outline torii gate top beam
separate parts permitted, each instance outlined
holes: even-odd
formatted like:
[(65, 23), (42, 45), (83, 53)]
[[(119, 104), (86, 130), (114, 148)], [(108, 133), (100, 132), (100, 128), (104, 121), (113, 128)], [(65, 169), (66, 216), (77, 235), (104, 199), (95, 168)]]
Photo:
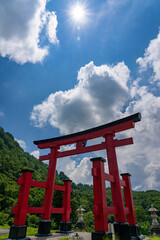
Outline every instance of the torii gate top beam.
[(135, 123), (141, 120), (141, 114), (139, 113), (135, 113), (137, 114), (134, 114), (116, 121), (111, 122), (100, 126), (96, 127), (83, 131), (67, 135), (54, 138), (47, 139), (35, 141), (34, 142), (40, 149), (51, 148), (55, 147), (58, 148), (63, 145), (71, 144), (79, 142), (85, 141), (96, 138), (101, 137), (105, 137), (105, 135), (109, 132), (117, 133), (128, 129), (134, 128), (134, 123)]

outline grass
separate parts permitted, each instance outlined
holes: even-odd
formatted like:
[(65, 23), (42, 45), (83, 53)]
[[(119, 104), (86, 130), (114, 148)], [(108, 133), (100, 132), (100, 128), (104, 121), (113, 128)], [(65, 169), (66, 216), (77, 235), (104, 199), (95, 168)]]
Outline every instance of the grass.
[[(34, 235), (38, 232), (38, 228), (27, 227), (27, 231), (26, 236), (29, 236)], [(7, 225), (5, 225), (1, 226), (0, 224), (0, 229), (8, 229), (11, 227)], [(8, 234), (5, 234), (0, 236), (0, 240), (7, 238), (8, 238)], [(56, 230), (51, 230), (52, 233), (58, 231)], [(63, 238), (63, 240), (69, 240), (69, 238)]]
[(0, 229), (10, 229), (10, 226), (7, 224), (3, 225), (0, 225)]
[(160, 240), (160, 237), (154, 237), (156, 236), (152, 237), (148, 240)]
[(26, 235), (29, 236), (30, 235), (34, 235), (38, 232), (38, 228), (27, 227), (27, 231)]
[(8, 234), (4, 234), (6, 235), (1, 235), (0, 238), (1, 240), (7, 238), (8, 238)]
[(70, 240), (70, 238), (68, 237), (64, 237), (66, 238), (60, 238), (57, 240)]

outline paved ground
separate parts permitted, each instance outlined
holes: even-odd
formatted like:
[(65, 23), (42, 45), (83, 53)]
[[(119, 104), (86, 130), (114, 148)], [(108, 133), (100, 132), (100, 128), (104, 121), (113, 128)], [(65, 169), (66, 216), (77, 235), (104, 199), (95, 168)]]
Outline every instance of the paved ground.
[[(40, 237), (30, 236), (28, 237), (32, 240), (58, 240), (60, 238), (71, 237), (75, 236), (76, 232), (68, 234), (52, 233), (52, 236), (48, 237)], [(81, 240), (91, 240), (91, 233), (83, 232), (78, 232), (79, 236), (83, 239)], [(0, 235), (7, 234), (9, 231), (9, 229), (0, 229)], [(147, 240), (150, 238), (145, 238), (145, 240)]]
[[(75, 233), (67, 234), (63, 234), (53, 233), (52, 236), (48, 237), (38, 237), (40, 238), (33, 236), (29, 237), (33, 240), (48, 240), (46, 239), (51, 240), (58, 240), (60, 238), (71, 237), (75, 236)], [(78, 232), (80, 238), (81, 236), (82, 240), (91, 240), (91, 233), (83, 232)], [(147, 240), (150, 238), (146, 238), (143, 240)]]
[(0, 229), (0, 236), (5, 234), (9, 233), (9, 229)]
[[(76, 233), (64, 234), (56, 233), (52, 233), (52, 236), (48, 237), (39, 237), (31, 236), (30, 238), (33, 240), (47, 240), (45, 239), (54, 240), (52, 239), (56, 240), (60, 238), (71, 237), (75, 236)], [(81, 237), (85, 240), (91, 240), (91, 234), (86, 232), (81, 232), (83, 233), (78, 233), (80, 237)]]

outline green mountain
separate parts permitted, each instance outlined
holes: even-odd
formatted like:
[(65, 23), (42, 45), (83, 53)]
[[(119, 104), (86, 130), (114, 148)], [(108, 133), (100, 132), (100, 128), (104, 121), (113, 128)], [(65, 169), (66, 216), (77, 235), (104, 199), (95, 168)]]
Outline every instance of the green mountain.
[[(12, 217), (11, 211), (12, 207), (16, 204), (20, 187), (17, 183), (17, 179), (21, 176), (21, 170), (28, 168), (34, 170), (33, 179), (37, 181), (45, 181), (46, 179), (48, 169), (48, 165), (42, 162), (40, 162), (33, 156), (23, 150), (18, 143), (10, 133), (4, 132), (3, 128), (0, 128), (0, 224), (8, 223), (12, 225), (13, 219), (13, 215)], [(31, 188), (30, 193), (29, 206), (41, 206), (43, 203), (44, 193), (44, 189)], [(56, 173), (56, 182), (60, 181), (58, 173)], [(38, 218), (35, 225), (36, 225), (40, 218)], [(34, 218), (32, 214), (33, 222)]]
[[(33, 179), (37, 181), (45, 181), (47, 176), (48, 165), (42, 162), (40, 162), (33, 156), (26, 152), (20, 147), (18, 143), (11, 134), (4, 131), (3, 128), (0, 128), (0, 225), (3, 225), (7, 223), (10, 225), (13, 224), (14, 219), (14, 215), (11, 214), (12, 207), (16, 204), (18, 196), (19, 190), (19, 185), (17, 184), (17, 180), (21, 175), (21, 170), (27, 168), (34, 170)], [(92, 230), (94, 227), (94, 220), (92, 212), (93, 200), (93, 187), (86, 184), (76, 184), (72, 181), (72, 187), (71, 206), (72, 210), (71, 219), (73, 226), (76, 224), (77, 218), (77, 212), (76, 210), (81, 204), (86, 211), (84, 218), (88, 228), (88, 230)], [(143, 234), (147, 234), (151, 223), (151, 219), (148, 210), (152, 203), (156, 209), (160, 210), (160, 192), (154, 190), (150, 190), (145, 192), (139, 192), (133, 191), (133, 196), (134, 202), (137, 221), (140, 227)], [(30, 191), (29, 206), (34, 207), (39, 207), (43, 205), (44, 193), (44, 189), (41, 189), (32, 187)], [(38, 226), (40, 218), (40, 214), (35, 215), (33, 214), (27, 214), (26, 224), (34, 227)], [(62, 192), (56, 191), (55, 190), (53, 200), (53, 207), (62, 207)], [(61, 214), (52, 214), (52, 228), (57, 229), (60, 221), (61, 221)], [(56, 171), (56, 177), (55, 182), (59, 185), (63, 185), (62, 179), (68, 178), (63, 172), (57, 173)], [(107, 197), (107, 205), (112, 207), (112, 200), (111, 189), (107, 187), (106, 191)], [(108, 216), (109, 222), (114, 222), (114, 216)], [(160, 216), (159, 218), (158, 218), (160, 223)]]

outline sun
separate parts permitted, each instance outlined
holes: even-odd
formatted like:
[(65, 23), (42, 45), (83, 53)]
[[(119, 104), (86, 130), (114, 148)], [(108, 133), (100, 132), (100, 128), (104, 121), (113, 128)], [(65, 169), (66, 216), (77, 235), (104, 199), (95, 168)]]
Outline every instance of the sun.
[(83, 4), (79, 2), (76, 3), (70, 7), (69, 13), (71, 21), (77, 24), (82, 24), (87, 22), (87, 10), (84, 4)]
[(83, 22), (83, 21), (85, 17), (85, 10), (82, 5), (78, 4), (74, 6), (73, 6), (71, 10), (71, 15), (74, 21), (78, 23)]

